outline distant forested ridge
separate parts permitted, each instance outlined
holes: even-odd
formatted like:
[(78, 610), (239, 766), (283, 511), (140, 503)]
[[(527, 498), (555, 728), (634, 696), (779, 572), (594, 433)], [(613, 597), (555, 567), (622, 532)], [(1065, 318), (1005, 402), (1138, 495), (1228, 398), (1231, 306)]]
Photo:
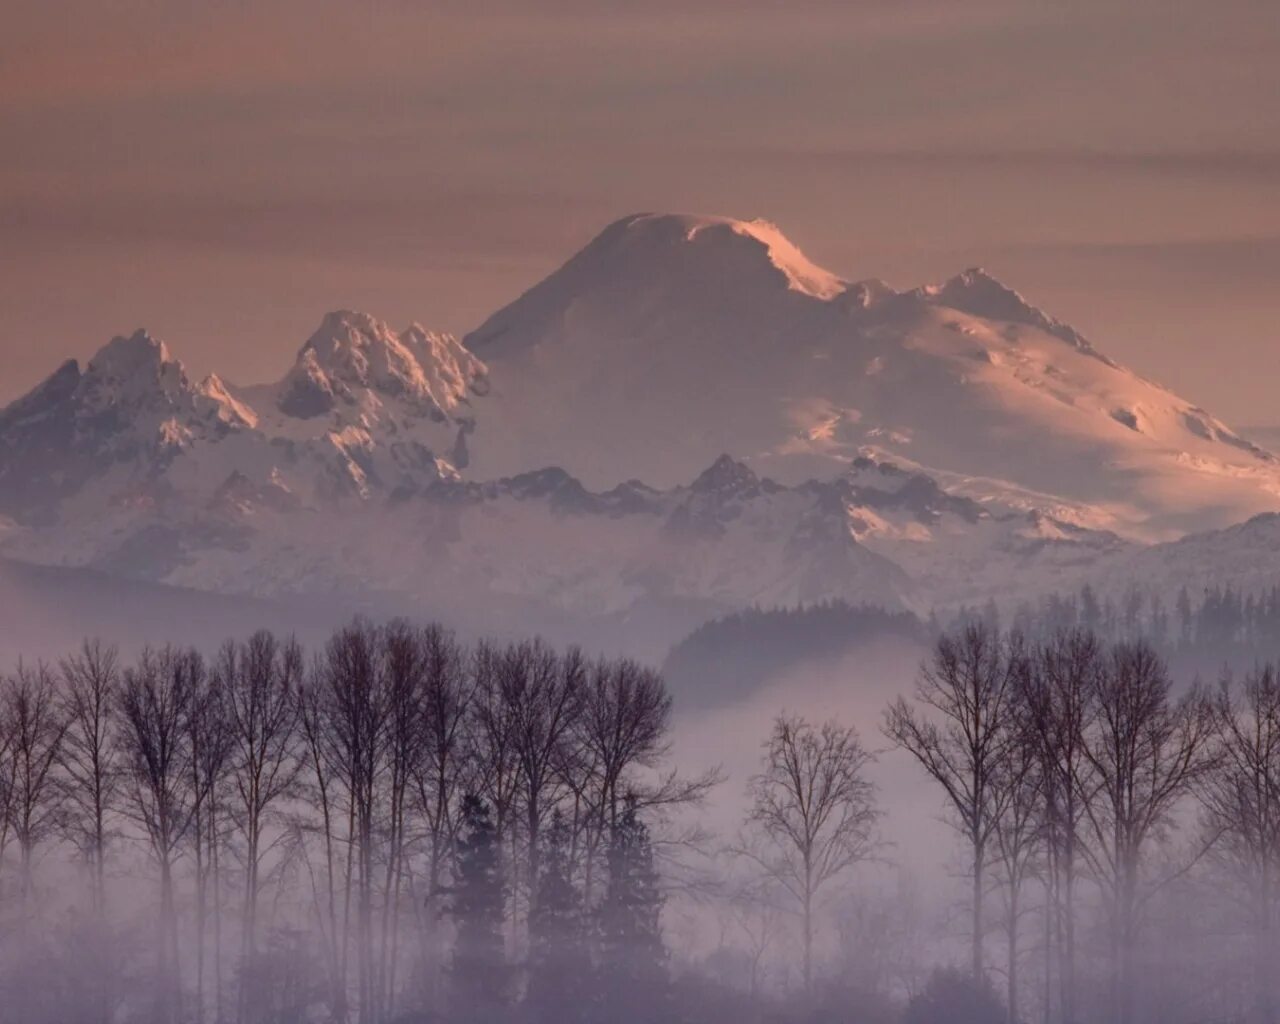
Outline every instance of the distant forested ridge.
[(783, 609), (748, 609), (705, 623), (672, 649), (663, 666), (664, 675), (680, 708), (712, 706), (732, 702), (754, 693), (771, 680), (805, 664), (838, 658), (860, 645), (889, 637), (926, 644), (930, 635), (927, 626), (909, 612), (892, 612), (872, 606), (852, 606), (839, 600)]

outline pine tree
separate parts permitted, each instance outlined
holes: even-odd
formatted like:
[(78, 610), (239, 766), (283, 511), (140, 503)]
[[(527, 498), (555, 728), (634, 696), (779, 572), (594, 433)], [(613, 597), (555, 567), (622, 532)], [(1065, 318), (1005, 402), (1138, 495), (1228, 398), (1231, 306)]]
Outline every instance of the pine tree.
[(499, 837), (486, 802), (477, 796), (468, 794), (461, 806), (462, 834), (457, 848), (456, 877), (450, 908), (457, 929), (450, 972), (457, 1009), (461, 1018), (479, 1024), (499, 1019), (506, 1004), (509, 987), (509, 974), (504, 956), (503, 924), (506, 890), (502, 868)]
[(640, 818), (636, 799), (629, 794), (622, 814), (612, 832), (607, 856), (608, 882), (599, 912), (600, 972), (601, 994), (606, 998), (602, 1015), (617, 1021), (655, 1022), (667, 1020), (666, 1006), (668, 989), (666, 954), (659, 919), (663, 902), (649, 831)]
[(561, 813), (557, 810), (547, 835), (540, 874), (529, 915), (529, 977), (525, 1001), (526, 1017), (537, 1024), (570, 1024), (588, 1019), (591, 970), (582, 899), (572, 880), (568, 829)]
[(1191, 603), (1187, 589), (1185, 585), (1180, 588), (1176, 602), (1176, 609), (1179, 625), (1179, 644), (1181, 649), (1186, 650), (1191, 646), (1193, 635), (1193, 619)]

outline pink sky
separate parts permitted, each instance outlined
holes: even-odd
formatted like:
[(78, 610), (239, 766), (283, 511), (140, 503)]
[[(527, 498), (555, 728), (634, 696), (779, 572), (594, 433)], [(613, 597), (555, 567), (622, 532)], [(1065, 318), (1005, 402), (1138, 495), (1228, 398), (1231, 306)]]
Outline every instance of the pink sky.
[(478, 3), (408, 2), (78, 0), (57, 4), (7, 0), (0, 43), (0, 402), (26, 390), (66, 355), (86, 356), (111, 335), (146, 325), (193, 368), (244, 380), (276, 376), (327, 309), (345, 306), (462, 333), (562, 262), (609, 220), (636, 210), (688, 210), (773, 219), (815, 261), (848, 278), (880, 276), (905, 287), (981, 263), (1119, 358), (1238, 424), (1273, 423), (1280, 302), (1280, 14), (1271, 0), (1078, 2), (776, 2), (729, 0)]

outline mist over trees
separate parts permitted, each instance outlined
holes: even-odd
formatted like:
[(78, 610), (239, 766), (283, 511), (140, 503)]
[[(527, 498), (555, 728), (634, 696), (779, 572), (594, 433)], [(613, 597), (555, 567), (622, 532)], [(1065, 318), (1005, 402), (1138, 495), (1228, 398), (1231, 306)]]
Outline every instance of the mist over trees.
[[(1018, 631), (1003, 635), (979, 619), (940, 639), (932, 662), (923, 668), (914, 701), (900, 697), (886, 713), (885, 733), (914, 756), (951, 805), (951, 819), (970, 852), (971, 979), (981, 989), (995, 966), (984, 950), (983, 908), (990, 892), (999, 892), (1007, 909), (1004, 933), (1007, 1018), (1021, 1021), (1027, 996), (1034, 997), (1043, 1020), (1132, 1022), (1167, 1020), (1171, 1010), (1195, 1020), (1194, 1011), (1229, 1010), (1244, 1019), (1273, 1020), (1276, 1011), (1269, 978), (1277, 963), (1268, 925), (1273, 898), (1267, 887), (1277, 849), (1274, 837), (1263, 839), (1280, 768), (1269, 722), (1275, 670), (1262, 668), (1238, 684), (1224, 676), (1216, 696), (1197, 684), (1178, 690), (1157, 651), (1145, 640), (1102, 643), (1091, 631), (1061, 631), (1033, 645)], [(1188, 920), (1176, 938), (1195, 948), (1196, 959), (1177, 960), (1174, 935), (1159, 933), (1160, 921), (1192, 906), (1214, 923), (1199, 934)], [(1252, 890), (1264, 912), (1233, 916), (1224, 894), (1241, 883)], [(1217, 976), (1188, 987), (1188, 979), (1211, 965)], [(1040, 977), (1035, 989), (1025, 979), (1027, 966)], [(1023, 932), (1039, 941), (1023, 954)], [(1088, 937), (1088, 957), (1082, 956), (1081, 926)]]
[(932, 617), (932, 633), (981, 620), (994, 629), (1004, 625), (1031, 641), (1044, 642), (1065, 631), (1082, 630), (1104, 642), (1145, 641), (1181, 676), (1216, 678), (1226, 664), (1246, 670), (1256, 662), (1280, 659), (1280, 585), (1253, 591), (1218, 585), (1194, 591), (1184, 586), (1172, 594), (1134, 584), (1119, 592), (1100, 592), (1088, 584), (1074, 592), (1054, 593), (998, 610), (994, 600), (981, 607), (965, 607)]
[[(701, 819), (734, 785), (714, 771), (688, 776), (672, 763), (673, 699), (660, 673), (629, 660), (590, 657), (538, 641), (463, 643), (440, 626), (353, 621), (315, 651), (263, 631), (208, 653), (166, 646), (128, 658), (93, 640), (54, 664), (18, 664), (0, 680), (0, 1019), (35, 1024), (229, 1024), (485, 1022), (832, 1021), (973, 1024), (1275, 1020), (1277, 854), (1280, 850), (1280, 674), (1269, 664), (1207, 686), (1175, 679), (1155, 643), (1074, 626), (1003, 632), (990, 616), (972, 615), (940, 635), (911, 692), (889, 704), (879, 732), (782, 711), (759, 737), (757, 768), (740, 786), (738, 825), (716, 834)], [(953, 827), (954, 844), (934, 852), (955, 875), (925, 882), (900, 865), (919, 853), (885, 837), (897, 811), (878, 782), (887, 766), (929, 788), (927, 806)]]
[(402, 1021), (432, 1018), (507, 1019), (518, 1011), (550, 1020), (572, 992), (586, 1014), (623, 976), (635, 975), (634, 1002), (661, 998), (662, 985), (634, 969), (647, 956), (666, 975), (658, 918), (663, 899), (649, 823), (662, 824), (672, 808), (699, 800), (715, 777), (685, 779), (665, 764), (672, 704), (657, 673), (629, 661), (596, 660), (534, 642), (465, 647), (440, 627), (355, 622), (309, 657), (297, 644), (262, 632), (207, 657), (187, 648), (151, 649), (127, 663), (102, 642), (87, 643), (56, 666), (17, 666), (0, 689), (0, 831), (5, 1021)]

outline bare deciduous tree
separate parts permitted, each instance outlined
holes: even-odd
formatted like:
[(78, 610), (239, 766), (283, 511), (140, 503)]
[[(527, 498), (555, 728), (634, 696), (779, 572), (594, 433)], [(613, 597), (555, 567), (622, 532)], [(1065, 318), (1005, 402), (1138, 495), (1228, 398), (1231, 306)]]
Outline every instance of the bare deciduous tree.
[(1096, 842), (1091, 847), (1094, 872), (1105, 889), (1111, 912), (1112, 1013), (1117, 1024), (1128, 1024), (1132, 1020), (1135, 979), (1134, 953), (1143, 895), (1143, 855), (1165, 825), (1178, 802), (1212, 763), (1210, 747), (1213, 719), (1203, 695), (1194, 689), (1179, 701), (1172, 698), (1172, 683), (1162, 661), (1146, 643), (1116, 644), (1103, 671), (1094, 676), (1095, 725), (1086, 733), (1084, 754), (1097, 778), (1097, 796), (1084, 807)]
[(1037, 649), (1030, 671), (1021, 676), (1019, 699), (1040, 761), (1040, 781), (1043, 810), (1042, 832), (1048, 860), (1046, 884), (1052, 904), (1050, 939), (1056, 937), (1058, 954), (1058, 998), (1062, 1020), (1067, 1024), (1076, 1022), (1076, 892), (1084, 857), (1082, 851), (1087, 825), (1084, 811), (1094, 796), (1094, 774), (1085, 753), (1085, 737), (1094, 719), (1095, 676), (1103, 670), (1103, 651), (1095, 635), (1082, 630), (1070, 630), (1057, 633)]
[(319, 738), (329, 774), (339, 784), (346, 801), (347, 864), (344, 871), (342, 952), (344, 963), (340, 969), (345, 977), (345, 959), (350, 937), (350, 900), (355, 899), (357, 1006), (362, 1024), (376, 1023), (375, 980), (375, 957), (373, 941), (374, 885), (377, 852), (375, 845), (381, 780), (384, 772), (389, 704), (387, 699), (386, 668), (381, 631), (366, 622), (357, 622), (332, 636), (320, 665)]
[(117, 650), (98, 641), (86, 641), (79, 651), (62, 661), (62, 708), (67, 727), (61, 751), (61, 765), (67, 781), (67, 801), (71, 811), (66, 820), (69, 834), (89, 865), (93, 906), (99, 917), (105, 913), (105, 862), (109, 834), (108, 815), (116, 801), (120, 770), (118, 741), (112, 717), (120, 680)]
[(15, 672), (6, 682), (0, 710), (4, 731), (8, 734), (9, 778), (9, 807), (14, 837), (18, 844), (20, 860), (20, 893), (24, 906), (31, 899), (35, 850), (56, 830), (60, 805), (60, 792), (54, 772), (59, 758), (66, 728), (53, 674), (42, 664), (33, 669), (20, 664)]
[[(1004, 927), (1006, 942), (1006, 1005), (1009, 1024), (1017, 1024), (1021, 1019), (1019, 1012), (1020, 939), (1021, 921), (1024, 911), (1024, 892), (1037, 866), (1044, 830), (1042, 765), (1024, 706), (1018, 705), (1008, 717), (1007, 727), (1011, 733), (1008, 755), (1002, 759), (993, 776), (992, 797), (994, 821), (993, 845), (1004, 902)], [(1015, 654), (1020, 661), (1019, 674), (1029, 671), (1029, 659)]]
[(192, 791), (189, 785), (191, 754), (187, 729), (192, 706), (204, 678), (204, 664), (196, 652), (164, 647), (161, 651), (144, 650), (137, 663), (125, 671), (119, 699), (120, 732), (125, 778), (122, 805), (127, 816), (142, 828), (159, 870), (159, 908), (157, 935), (156, 1015), (161, 1024), (170, 1024), (180, 1018), (179, 940), (174, 883), (174, 863), (180, 847), (189, 834), (193, 819)]
[(244, 843), (244, 870), (240, 944), (242, 958), (252, 958), (258, 946), (258, 906), (262, 885), (261, 875), (266, 842), (264, 837), (270, 810), (291, 793), (302, 764), (296, 741), (299, 704), (297, 693), (303, 670), (303, 654), (296, 642), (280, 643), (270, 632), (260, 631), (243, 644), (227, 643), (222, 649), (213, 669), (222, 694), (227, 746), (227, 770), (233, 801), (232, 820)]
[(654, 767), (666, 756), (672, 701), (659, 674), (630, 660), (601, 660), (593, 663), (587, 675), (582, 708), (575, 727), (574, 755), (578, 762), (569, 775), (577, 801), (574, 839), (581, 845), (585, 879), (585, 897), (589, 902), (594, 894), (597, 863), (601, 856), (607, 831), (616, 826), (625, 795), (636, 786), (629, 773)]
[(1274, 1024), (1277, 1015), (1275, 986), (1276, 964), (1274, 921), (1280, 851), (1280, 676), (1270, 663), (1247, 674), (1238, 687), (1226, 678), (1212, 707), (1219, 756), (1200, 789), (1210, 836), (1217, 839), (1213, 852), (1216, 860), (1227, 868), (1229, 879), (1242, 884), (1243, 910), (1252, 932), (1252, 970), (1257, 1019), (1265, 1024)]
[(752, 806), (747, 820), (763, 842), (758, 846), (746, 844), (741, 848), (798, 904), (802, 930), (802, 970), (806, 993), (812, 993), (815, 900), (835, 879), (871, 854), (875, 844), (875, 826), (879, 817), (872, 785), (865, 775), (872, 756), (862, 745), (855, 730), (829, 720), (817, 728), (799, 717), (781, 716), (776, 720), (765, 748), (763, 769), (751, 781)]
[[(230, 743), (223, 688), (218, 678), (206, 679), (202, 674), (195, 681), (190, 707), (186, 720), (186, 737), (189, 753), (189, 797), (191, 809), (191, 847), (194, 854), (195, 886), (195, 974), (194, 1013), (197, 1024), (203, 1020), (205, 1009), (206, 952), (211, 882), (215, 891), (214, 908), (215, 925), (222, 919), (215, 872), (221, 840), (217, 810)], [(215, 989), (221, 999), (221, 929), (215, 927)]]
[(423, 630), (421, 636), (424, 677), (424, 689), (421, 699), (423, 742), (422, 754), (413, 768), (417, 808), (424, 821), (426, 840), (425, 892), (420, 898), (424, 982), (433, 1001), (439, 1001), (439, 974), (443, 961), (442, 897), (446, 871), (457, 832), (457, 812), (469, 756), (467, 728), (475, 687), (467, 665), (466, 655), (452, 635), (436, 625)]
[(944, 791), (971, 852), (971, 971), (975, 978), (985, 973), (984, 937), (985, 933), (984, 896), (990, 844), (998, 820), (993, 802), (995, 780), (1013, 744), (1007, 720), (1015, 694), (1016, 667), (998, 633), (983, 622), (969, 625), (955, 635), (944, 635), (938, 641), (932, 662), (923, 668), (915, 692), (915, 706), (901, 697), (887, 711), (885, 730), (890, 739), (911, 753)]

